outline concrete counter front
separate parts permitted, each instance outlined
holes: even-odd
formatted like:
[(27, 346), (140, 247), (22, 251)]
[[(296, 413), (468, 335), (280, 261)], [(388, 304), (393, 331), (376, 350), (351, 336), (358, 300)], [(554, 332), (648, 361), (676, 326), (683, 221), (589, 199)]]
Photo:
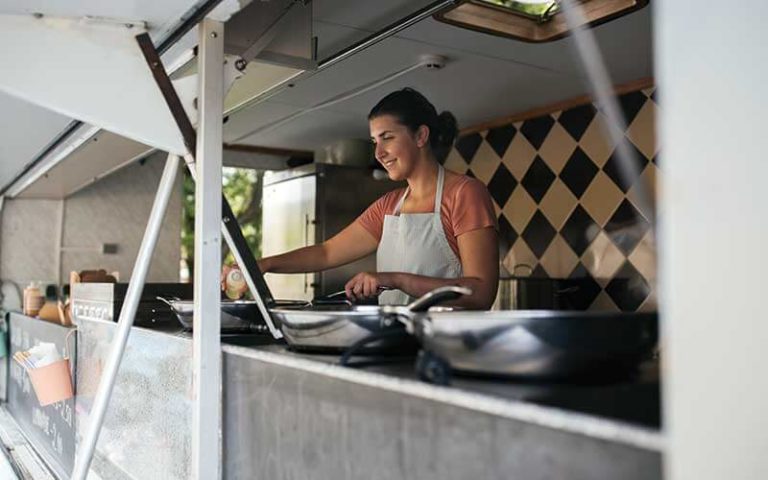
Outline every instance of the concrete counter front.
[[(354, 369), (335, 365), (337, 356), (297, 354), (254, 337), (229, 338), (245, 346), (223, 346), (223, 475), (225, 479), (441, 479), (567, 478), (572, 479), (661, 479), (662, 437), (653, 414), (647, 418), (615, 409), (602, 415), (591, 415), (590, 388), (566, 388), (576, 409), (541, 393), (552, 390), (544, 386), (457, 378), (451, 388), (431, 385), (415, 380), (411, 362)], [(92, 467), (101, 479), (189, 479), (191, 458), (192, 381), (191, 370), (192, 344), (189, 334), (133, 328)], [(117, 324), (83, 320), (78, 327), (75, 420), (76, 442), (87, 424), (93, 394)], [(596, 394), (617, 405), (627, 401), (622, 388), (602, 388)], [(643, 388), (628, 391), (641, 402), (628, 410), (641, 412), (655, 400), (643, 400)], [(11, 329), (19, 327), (35, 320), (12, 318)], [(68, 466), (72, 462), (71, 451), (57, 463)], [(17, 419), (25, 414), (18, 407), (9, 409)]]
[(462, 388), (440, 387), (384, 374), (341, 367), (289, 353), (276, 346), (253, 348), (224, 346), (224, 424), (224, 478), (317, 479), (459, 479), (558, 478), (581, 479), (661, 479), (661, 435), (657, 430), (468, 391)]

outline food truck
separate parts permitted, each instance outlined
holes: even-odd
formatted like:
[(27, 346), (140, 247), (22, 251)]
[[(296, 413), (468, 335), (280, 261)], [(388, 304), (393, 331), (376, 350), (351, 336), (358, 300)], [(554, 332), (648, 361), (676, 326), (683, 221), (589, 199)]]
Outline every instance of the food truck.
[[(414, 479), (521, 478), (613, 479), (762, 478), (767, 441), (761, 409), (768, 385), (759, 369), (768, 326), (758, 308), (768, 232), (759, 118), (768, 100), (762, 87), (766, 7), (754, 0), (728, 11), (727, 5), (639, 0), (355, 0), (173, 0), (161, 2), (0, 1), (0, 8), (0, 349), (0, 479), (410, 478)], [(372, 254), (332, 269), (286, 274), (264, 271), (263, 258), (325, 244), (391, 191), (411, 185), (392, 173), (369, 113), (382, 97), (405, 88), (415, 89), (458, 120), (458, 136), (436, 160), (437, 170), (480, 186), (492, 208), (494, 248), (474, 254), (493, 257), (493, 306), (461, 308), (477, 284), (452, 280), (401, 302), (358, 301), (347, 283), (360, 272), (385, 272)], [(422, 213), (440, 218), (439, 186)]]

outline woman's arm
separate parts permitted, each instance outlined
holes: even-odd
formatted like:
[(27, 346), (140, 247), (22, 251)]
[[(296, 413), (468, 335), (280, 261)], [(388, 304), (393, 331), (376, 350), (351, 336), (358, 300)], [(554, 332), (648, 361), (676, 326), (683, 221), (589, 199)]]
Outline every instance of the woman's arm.
[(462, 234), (457, 239), (464, 277), (448, 279), (424, 276), (400, 272), (362, 273), (355, 276), (346, 285), (347, 295), (351, 298), (363, 298), (371, 295), (375, 295), (379, 286), (384, 286), (399, 289), (413, 297), (418, 297), (438, 287), (452, 285), (468, 287), (472, 290), (473, 294), (445, 304), (470, 309), (487, 309), (491, 307), (495, 299), (497, 291), (499, 271), (498, 238), (494, 227), (486, 227)]
[(377, 240), (364, 228), (357, 222), (353, 222), (339, 233), (321, 244), (300, 248), (283, 254), (263, 258), (258, 261), (259, 267), (263, 273), (295, 273), (314, 272), (332, 268), (343, 265), (364, 257), (375, 251), (378, 245)]

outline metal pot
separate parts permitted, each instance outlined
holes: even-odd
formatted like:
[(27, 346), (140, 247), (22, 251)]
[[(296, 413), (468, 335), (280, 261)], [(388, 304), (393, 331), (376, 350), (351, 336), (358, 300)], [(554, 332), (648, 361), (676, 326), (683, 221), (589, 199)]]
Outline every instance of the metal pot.
[[(506, 276), (499, 279), (497, 294), (492, 310), (576, 310), (581, 309), (577, 297), (581, 282), (579, 279), (562, 279), (531, 277), (532, 269), (528, 264), (517, 264), (513, 269), (513, 275)], [(528, 275), (520, 275), (523, 269), (528, 269)]]
[(459, 312), (432, 312), (412, 317), (407, 323), (410, 331), (416, 335), (424, 349), (416, 368), (421, 378), (436, 383), (447, 383), (452, 370), (477, 374), (507, 376), (542, 379), (621, 375), (629, 373), (652, 354), (658, 338), (657, 314), (633, 312), (588, 312), (580, 311), (523, 310), (519, 311)]

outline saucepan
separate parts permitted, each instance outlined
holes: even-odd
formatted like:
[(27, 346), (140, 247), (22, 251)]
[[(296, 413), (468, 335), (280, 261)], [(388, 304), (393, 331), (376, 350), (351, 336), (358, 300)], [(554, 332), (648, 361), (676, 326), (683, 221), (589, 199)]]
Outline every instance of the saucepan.
[(458, 298), (469, 290), (458, 287), (441, 287), (427, 293), (406, 306), (384, 305), (356, 305), (351, 303), (322, 305), (316, 302), (310, 305), (270, 308), (271, 317), (280, 324), (287, 343), (294, 349), (308, 351), (344, 351), (347, 358), (360, 347), (365, 347), (366, 351), (381, 351), (408, 347), (409, 342), (413, 346), (413, 340), (406, 331), (404, 323), (397, 321), (401, 317), (408, 317), (426, 311), (438, 304)]
[(637, 369), (638, 365), (651, 356), (658, 340), (658, 319), (656, 313), (634, 312), (600, 312), (545, 310), (516, 310), (512, 311), (444, 311), (399, 317), (407, 329), (417, 337), (422, 347), (417, 363), (417, 372), (422, 379), (434, 383), (449, 384), (451, 372), (533, 379), (569, 379), (587, 377), (611, 377), (627, 375)]

